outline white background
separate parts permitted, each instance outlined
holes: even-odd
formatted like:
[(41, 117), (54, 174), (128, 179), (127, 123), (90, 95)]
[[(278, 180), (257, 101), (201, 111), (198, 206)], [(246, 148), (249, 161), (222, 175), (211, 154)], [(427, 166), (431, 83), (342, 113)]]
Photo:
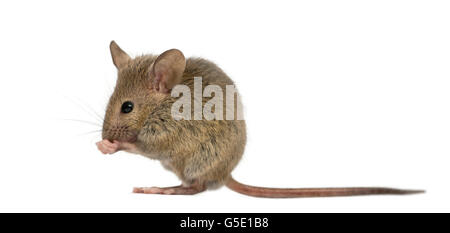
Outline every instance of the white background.
[[(310, 1), (306, 2), (222, 1), (159, 1), (1, 1), (0, 6), (0, 94), (1, 100), (0, 129), (1, 141), (0, 164), (0, 211), (63, 212), (203, 212), (380, 212), (449, 211), (450, 99), (450, 6), (447, 1), (390, 1)], [(123, 152), (106, 156), (97, 151), (94, 143), (100, 139), (100, 133), (88, 133), (101, 127), (67, 119), (85, 120), (101, 124), (94, 111), (102, 116), (115, 82), (116, 70), (111, 61), (108, 45), (113, 39), (132, 56), (148, 53), (160, 53), (167, 49), (178, 48), (188, 56), (201, 56), (217, 63), (235, 80), (243, 98), (249, 138), (244, 158), (232, 174), (236, 179), (248, 184), (275, 187), (384, 186), (428, 190), (425, 195), (290, 199), (260, 199), (240, 195), (225, 188), (192, 196), (135, 195), (130, 192), (133, 186), (170, 186), (180, 183), (175, 176), (162, 168), (159, 162)]]

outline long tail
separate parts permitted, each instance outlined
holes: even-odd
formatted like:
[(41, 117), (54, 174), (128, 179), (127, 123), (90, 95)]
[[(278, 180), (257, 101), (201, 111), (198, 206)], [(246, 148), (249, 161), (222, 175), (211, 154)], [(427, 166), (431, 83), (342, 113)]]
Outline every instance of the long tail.
[(344, 196), (367, 195), (400, 195), (411, 194), (424, 193), (424, 190), (406, 190), (389, 188), (379, 187), (362, 187), (340, 188), (272, 188), (258, 187), (246, 185), (234, 180), (231, 175), (226, 185), (229, 188), (234, 191), (245, 195), (257, 197), (272, 198), (284, 198), (307, 197), (325, 197)]

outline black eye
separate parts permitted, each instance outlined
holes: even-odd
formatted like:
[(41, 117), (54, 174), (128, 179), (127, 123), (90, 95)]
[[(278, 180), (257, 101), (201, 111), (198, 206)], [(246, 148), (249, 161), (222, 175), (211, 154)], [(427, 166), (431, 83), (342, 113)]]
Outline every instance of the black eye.
[(125, 101), (121, 107), (121, 112), (124, 113), (129, 113), (133, 110), (133, 106), (134, 106), (132, 102), (128, 101), (126, 101), (126, 103)]

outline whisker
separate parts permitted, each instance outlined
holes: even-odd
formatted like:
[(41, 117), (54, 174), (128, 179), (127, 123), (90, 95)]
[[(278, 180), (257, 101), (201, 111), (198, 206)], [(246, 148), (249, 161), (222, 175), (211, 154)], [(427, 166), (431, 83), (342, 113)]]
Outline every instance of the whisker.
[(83, 136), (95, 133), (99, 133), (103, 130), (93, 130), (95, 131), (91, 131), (84, 133), (76, 135), (78, 136)]
[(76, 134), (76, 136), (83, 136), (96, 133), (101, 133), (103, 129), (102, 130), (102, 125), (99, 124), (94, 122), (84, 120), (74, 119), (57, 119), (59, 120), (70, 121), (82, 123), (92, 125), (93, 125), (101, 128), (99, 129), (94, 130), (84, 133)]
[[(98, 119), (101, 123), (103, 120), (103, 118), (91, 107), (85, 103), (78, 99), (78, 101), (76, 101), (67, 96), (64, 95), (64, 97), (80, 108), (95, 119), (97, 121)], [(86, 106), (83, 106), (84, 105)], [(86, 109), (87, 108), (89, 109)]]
[(79, 99), (79, 101), (86, 105), (86, 107), (90, 109), (92, 113), (93, 113), (97, 116), (99, 120), (103, 121), (104, 119), (98, 112), (87, 103)]
[(62, 119), (60, 120), (73, 121), (83, 123), (84, 123), (97, 126), (102, 127), (102, 125), (98, 123), (84, 120), (72, 119)]

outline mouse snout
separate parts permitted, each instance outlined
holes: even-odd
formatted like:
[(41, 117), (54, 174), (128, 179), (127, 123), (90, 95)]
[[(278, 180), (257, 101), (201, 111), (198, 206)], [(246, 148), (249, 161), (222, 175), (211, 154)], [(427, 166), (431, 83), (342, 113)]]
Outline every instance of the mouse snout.
[(124, 142), (135, 142), (137, 138), (137, 133), (134, 129), (133, 131), (129, 126), (113, 126), (109, 127), (104, 127), (102, 133), (102, 137), (103, 139), (107, 139), (111, 141), (116, 140)]

